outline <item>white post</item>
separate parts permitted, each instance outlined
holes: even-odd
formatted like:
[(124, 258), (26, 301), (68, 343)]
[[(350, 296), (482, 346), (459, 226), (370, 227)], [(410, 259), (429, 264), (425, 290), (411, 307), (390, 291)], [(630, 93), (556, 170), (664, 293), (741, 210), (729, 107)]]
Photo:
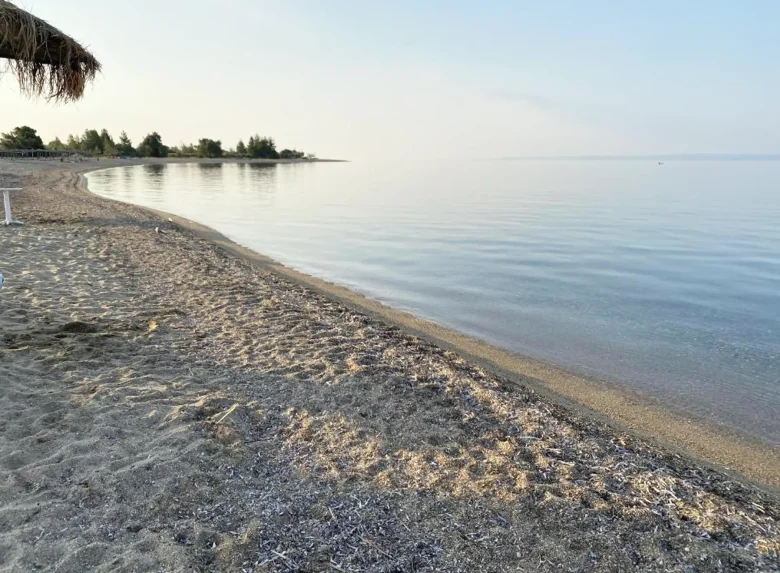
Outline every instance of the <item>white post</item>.
[(3, 192), (4, 203), (5, 221), (5, 225), (10, 225), (12, 221), (10, 201), (10, 192), (4, 189)]
[(2, 188), (3, 194), (4, 205), (5, 219), (5, 225), (20, 225), (21, 223), (14, 221), (11, 213), (10, 192), (15, 191), (22, 190), (18, 188)]

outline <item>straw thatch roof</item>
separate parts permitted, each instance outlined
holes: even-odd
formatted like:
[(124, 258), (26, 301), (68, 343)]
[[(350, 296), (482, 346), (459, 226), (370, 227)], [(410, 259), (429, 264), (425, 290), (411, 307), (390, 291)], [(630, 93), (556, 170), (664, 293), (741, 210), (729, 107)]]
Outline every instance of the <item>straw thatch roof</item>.
[(32, 96), (44, 95), (50, 99), (66, 101), (79, 99), (83, 94), (86, 84), (93, 80), (100, 67), (100, 63), (87, 50), (74, 40), (49, 24), (5, 0), (0, 0), (0, 57), (10, 61), (10, 68), (16, 74), (22, 91)]

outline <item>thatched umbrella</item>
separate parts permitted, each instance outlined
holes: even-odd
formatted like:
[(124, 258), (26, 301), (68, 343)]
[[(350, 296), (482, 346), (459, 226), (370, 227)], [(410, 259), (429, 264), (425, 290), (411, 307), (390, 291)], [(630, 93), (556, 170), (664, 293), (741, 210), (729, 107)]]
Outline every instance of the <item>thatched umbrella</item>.
[(12, 70), (16, 73), (22, 91), (32, 96), (44, 95), (49, 99), (63, 101), (77, 100), (82, 97), (86, 84), (93, 80), (100, 67), (100, 63), (81, 45), (51, 25), (5, 0), (0, 0), (0, 58), (8, 59)]

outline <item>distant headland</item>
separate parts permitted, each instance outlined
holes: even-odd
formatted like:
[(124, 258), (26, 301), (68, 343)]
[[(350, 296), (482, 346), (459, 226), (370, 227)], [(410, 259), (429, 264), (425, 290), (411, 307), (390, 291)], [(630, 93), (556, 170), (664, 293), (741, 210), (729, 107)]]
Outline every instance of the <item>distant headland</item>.
[(68, 135), (64, 143), (58, 136), (46, 145), (35, 129), (28, 126), (19, 126), (7, 133), (0, 134), (0, 150), (23, 151), (45, 151), (49, 152), (66, 151), (97, 157), (212, 158), (252, 159), (317, 160), (316, 154), (287, 148), (278, 151), (274, 138), (256, 135), (250, 136), (246, 143), (240, 139), (234, 148), (224, 149), (221, 141), (208, 138), (200, 138), (197, 143), (185, 144), (170, 147), (164, 144), (158, 131), (149, 134), (135, 147), (124, 130), (116, 141), (105, 128), (100, 131), (88, 129), (81, 135)]
[(618, 160), (635, 161), (780, 161), (780, 154), (730, 154), (708, 153), (693, 153), (689, 154), (668, 154), (646, 155), (572, 155), (550, 156), (511, 156), (499, 158), (502, 160), (577, 160), (590, 161), (607, 160), (614, 161)]

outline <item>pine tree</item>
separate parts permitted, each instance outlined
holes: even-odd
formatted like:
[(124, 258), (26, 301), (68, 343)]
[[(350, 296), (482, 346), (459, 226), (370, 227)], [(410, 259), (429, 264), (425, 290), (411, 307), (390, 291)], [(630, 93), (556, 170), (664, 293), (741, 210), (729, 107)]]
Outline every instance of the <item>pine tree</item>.
[(122, 131), (118, 142), (116, 146), (116, 151), (118, 155), (125, 156), (134, 156), (136, 152), (132, 145), (132, 143), (125, 131)]

